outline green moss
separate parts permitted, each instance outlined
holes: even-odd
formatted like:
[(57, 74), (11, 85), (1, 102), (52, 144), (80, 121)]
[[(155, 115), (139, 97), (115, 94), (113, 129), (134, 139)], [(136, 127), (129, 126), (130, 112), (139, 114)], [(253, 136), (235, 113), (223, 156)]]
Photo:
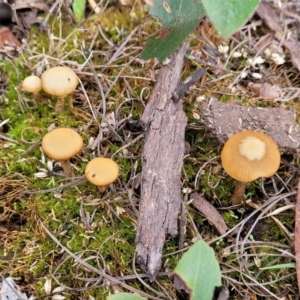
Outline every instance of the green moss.
[(240, 218), (236, 212), (232, 210), (225, 212), (222, 213), (222, 217), (223, 217), (226, 224), (229, 228), (233, 228), (240, 220)]
[[(188, 141), (193, 149), (190, 155), (185, 161), (183, 174), (189, 179), (189, 182), (194, 183), (197, 177), (197, 190), (208, 200), (212, 199), (221, 201), (223, 206), (230, 205), (230, 201), (234, 188), (234, 181), (226, 179), (222, 166), (218, 157), (220, 154), (220, 146), (215, 140), (203, 138), (204, 131), (200, 130), (189, 130), (186, 134), (186, 141)], [(206, 162), (210, 161), (210, 163)]]

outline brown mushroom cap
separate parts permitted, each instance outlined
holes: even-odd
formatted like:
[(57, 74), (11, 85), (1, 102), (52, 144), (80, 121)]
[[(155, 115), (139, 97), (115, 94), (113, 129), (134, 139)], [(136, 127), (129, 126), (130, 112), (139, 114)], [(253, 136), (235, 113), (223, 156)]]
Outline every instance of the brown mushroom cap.
[(81, 136), (77, 132), (72, 129), (68, 128), (56, 128), (45, 135), (42, 140), (42, 148), (44, 153), (50, 158), (54, 160), (60, 161), (64, 161), (68, 160), (80, 152), (83, 146), (83, 141)]
[(119, 167), (117, 163), (112, 160), (108, 158), (93, 158), (86, 166), (85, 171), (85, 175), (88, 181), (97, 186), (106, 186), (110, 184), (116, 180), (118, 178), (119, 174)]
[(58, 67), (54, 67), (47, 70), (43, 73), (41, 77), (42, 85), (43, 90), (48, 94), (60, 97), (65, 97), (69, 94), (73, 92), (76, 88), (78, 84), (78, 79), (74, 71), (67, 67), (60, 66)]
[(280, 153), (276, 144), (272, 139), (263, 133), (251, 131), (244, 131), (231, 136), (227, 141), (224, 146), (221, 153), (221, 158), (222, 164), (226, 172), (233, 178), (239, 181), (245, 182), (249, 182), (261, 177), (270, 177), (275, 174), (279, 167), (280, 163)]
[(41, 80), (38, 76), (32, 75), (25, 78), (22, 83), (22, 89), (26, 92), (27, 92), (31, 93), (36, 94), (42, 89), (42, 85)]

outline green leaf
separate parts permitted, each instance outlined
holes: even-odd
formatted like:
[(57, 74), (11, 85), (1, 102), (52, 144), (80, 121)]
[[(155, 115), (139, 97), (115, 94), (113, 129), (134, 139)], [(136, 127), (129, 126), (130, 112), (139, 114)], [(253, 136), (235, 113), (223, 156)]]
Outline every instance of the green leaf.
[(86, 0), (73, 0), (72, 9), (75, 17), (77, 21), (81, 21), (84, 20), (85, 16), (86, 2)]
[(149, 38), (146, 43), (142, 55), (142, 59), (148, 59), (153, 57), (157, 57), (159, 61), (162, 61), (177, 49), (189, 33), (191, 33), (198, 25), (205, 14), (203, 7), (199, 0), (156, 0), (150, 12), (150, 14), (159, 18), (163, 22), (162, 27), (159, 32)]
[(285, 264), (280, 264), (267, 267), (260, 268), (260, 270), (269, 270), (276, 269), (291, 268), (296, 268), (296, 264), (294, 263), (287, 263)]
[(213, 249), (209, 246), (203, 240), (199, 240), (192, 246), (189, 249), (182, 257), (175, 269), (174, 272), (180, 277), (191, 292), (191, 300), (211, 300), (213, 296), (214, 290), (216, 286), (221, 286), (221, 274), (219, 264), (215, 256)]
[(255, 10), (261, 0), (207, 0), (202, 0), (202, 3), (208, 16), (216, 29), (223, 38), (227, 38), (228, 37), (242, 26), (252, 14)]
[(138, 295), (133, 294), (129, 293), (117, 293), (119, 294), (115, 294), (107, 297), (107, 300), (147, 300), (147, 299)]

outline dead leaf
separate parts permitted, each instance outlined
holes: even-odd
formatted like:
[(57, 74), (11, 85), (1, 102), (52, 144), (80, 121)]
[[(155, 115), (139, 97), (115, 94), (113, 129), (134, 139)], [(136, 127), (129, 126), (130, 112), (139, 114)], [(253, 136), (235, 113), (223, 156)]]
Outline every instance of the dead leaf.
[(11, 31), (8, 27), (1, 27), (0, 30), (0, 47), (2, 50), (5, 46), (20, 47), (21, 45), (21, 44), (15, 37)]
[(202, 196), (196, 192), (191, 194), (190, 199), (192, 202), (191, 204), (202, 214), (206, 217), (208, 221), (214, 225), (217, 230), (221, 235), (225, 234), (228, 229), (228, 228), (223, 218), (216, 208)]
[(259, 83), (255, 83), (250, 85), (249, 86), (249, 90), (255, 94), (256, 96), (264, 98), (269, 98), (273, 99), (278, 98), (282, 95), (282, 89), (279, 87), (275, 85), (273, 85), (273, 86), (267, 83), (262, 83), (264, 84)]

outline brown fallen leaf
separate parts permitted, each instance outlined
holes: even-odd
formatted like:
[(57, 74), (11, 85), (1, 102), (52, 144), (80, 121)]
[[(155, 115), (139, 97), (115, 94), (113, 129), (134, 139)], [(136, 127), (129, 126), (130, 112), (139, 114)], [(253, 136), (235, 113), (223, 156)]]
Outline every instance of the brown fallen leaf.
[(255, 96), (261, 97), (264, 98), (269, 98), (273, 99), (278, 98), (282, 95), (282, 89), (279, 87), (275, 85), (271, 85), (268, 83), (254, 83), (250, 85), (249, 86), (249, 90), (255, 94)]
[(217, 230), (221, 235), (225, 234), (228, 229), (228, 228), (223, 218), (216, 208), (202, 196), (195, 192), (191, 194), (190, 199), (191, 200), (192, 200), (191, 204), (202, 214), (203, 214), (208, 221), (214, 225)]
[(5, 46), (17, 47), (21, 46), (21, 43), (16, 39), (14, 35), (8, 27), (0, 27), (0, 48), (3, 49), (4, 49)]

